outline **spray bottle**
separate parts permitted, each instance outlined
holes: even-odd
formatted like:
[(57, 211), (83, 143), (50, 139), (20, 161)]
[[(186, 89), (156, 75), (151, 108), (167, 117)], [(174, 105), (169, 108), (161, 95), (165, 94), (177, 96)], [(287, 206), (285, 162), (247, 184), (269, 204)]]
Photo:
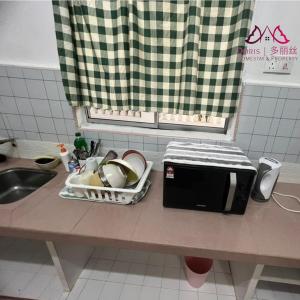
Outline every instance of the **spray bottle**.
[(69, 171), (68, 163), (71, 159), (71, 156), (69, 152), (66, 148), (64, 144), (58, 144), (57, 147), (60, 147), (60, 156), (65, 168), (68, 173)]

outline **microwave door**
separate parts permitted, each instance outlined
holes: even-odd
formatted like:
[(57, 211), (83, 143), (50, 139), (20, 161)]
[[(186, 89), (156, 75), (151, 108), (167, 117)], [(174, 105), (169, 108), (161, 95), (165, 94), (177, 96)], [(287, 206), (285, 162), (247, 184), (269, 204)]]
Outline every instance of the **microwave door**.
[[(173, 165), (174, 171), (174, 176), (171, 178), (165, 178), (165, 193), (164, 202), (165, 206), (172, 207), (203, 210), (223, 212), (225, 207), (229, 189), (230, 182), (229, 175), (230, 173), (219, 168), (207, 167), (193, 167), (185, 165)], [(231, 207), (229, 203), (227, 207)]]

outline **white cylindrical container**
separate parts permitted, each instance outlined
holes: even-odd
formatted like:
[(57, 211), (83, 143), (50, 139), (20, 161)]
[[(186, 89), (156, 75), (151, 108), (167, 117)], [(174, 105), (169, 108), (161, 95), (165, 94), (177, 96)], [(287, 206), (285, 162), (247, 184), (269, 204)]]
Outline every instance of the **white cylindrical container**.
[(69, 171), (68, 163), (71, 159), (71, 156), (68, 150), (66, 149), (64, 144), (59, 144), (58, 147), (60, 147), (60, 156), (65, 168), (68, 173)]

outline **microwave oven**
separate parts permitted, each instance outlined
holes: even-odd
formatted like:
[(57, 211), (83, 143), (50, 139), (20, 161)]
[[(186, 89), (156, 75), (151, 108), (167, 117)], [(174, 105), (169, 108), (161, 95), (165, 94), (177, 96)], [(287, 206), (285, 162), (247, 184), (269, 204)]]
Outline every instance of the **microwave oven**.
[(163, 205), (167, 207), (198, 210), (237, 214), (244, 214), (257, 171), (252, 165), (251, 161), (247, 158), (240, 148), (234, 146), (175, 142), (169, 142), (163, 161), (164, 165), (164, 174)]

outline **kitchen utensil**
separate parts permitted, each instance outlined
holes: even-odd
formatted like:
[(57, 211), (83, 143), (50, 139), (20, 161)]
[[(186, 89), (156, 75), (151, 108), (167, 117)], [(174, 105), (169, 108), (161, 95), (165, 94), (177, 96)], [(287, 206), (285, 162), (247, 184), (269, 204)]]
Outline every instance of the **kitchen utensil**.
[(60, 159), (58, 157), (54, 156), (39, 156), (34, 159), (34, 164), (40, 168), (44, 170), (49, 170), (54, 168), (60, 163)]
[(93, 156), (92, 155), (95, 149), (95, 142), (92, 140), (90, 143), (90, 151), (89, 156)]
[(77, 160), (81, 159), (80, 158), (80, 154), (79, 156), (80, 150), (79, 149), (75, 149), (74, 148), (73, 153)]
[(264, 202), (269, 200), (276, 184), (280, 173), (281, 163), (273, 158), (261, 157), (259, 160), (258, 172), (255, 183), (254, 188), (251, 195), (254, 200), (260, 202)]
[(86, 160), (86, 171), (90, 170), (94, 171), (97, 170), (98, 166), (98, 163), (96, 158), (94, 157), (88, 157)]
[(103, 159), (100, 163), (99, 165), (103, 165), (107, 163), (109, 161), (117, 158), (118, 156), (118, 155), (115, 151), (111, 150), (109, 150)]
[[(149, 176), (154, 162), (147, 161), (147, 168), (144, 173), (143, 176), (136, 185), (130, 188), (117, 188), (96, 186), (86, 185), (72, 184), (72, 178), (77, 175), (76, 173), (70, 174), (66, 180), (65, 184), (67, 189), (73, 190), (77, 189), (83, 192), (86, 197), (79, 200), (85, 200), (97, 202), (103, 202), (126, 205), (129, 204), (134, 204), (141, 200), (147, 192), (149, 188), (150, 184)], [(100, 162), (102, 158), (99, 157), (98, 160)], [(70, 196), (62, 196), (65, 198)]]
[(139, 180), (142, 176), (147, 166), (146, 160), (145, 159), (143, 155), (139, 152), (135, 150), (127, 150), (123, 155), (122, 159), (130, 164), (136, 172), (138, 176), (138, 178)]
[(91, 156), (95, 156), (95, 157), (100, 155), (100, 152), (101, 140), (98, 140), (98, 141), (95, 146), (94, 149), (94, 150)]
[(106, 165), (101, 165), (98, 169), (98, 173), (101, 180), (106, 187), (120, 188), (124, 188), (127, 178), (126, 173), (125, 175), (123, 171), (119, 166), (112, 164), (104, 164)]
[(126, 186), (131, 186), (135, 184), (139, 179), (139, 177), (136, 171), (135, 170), (127, 161), (119, 159), (115, 159), (107, 162), (107, 164), (114, 164), (120, 166), (125, 172), (127, 176)]

